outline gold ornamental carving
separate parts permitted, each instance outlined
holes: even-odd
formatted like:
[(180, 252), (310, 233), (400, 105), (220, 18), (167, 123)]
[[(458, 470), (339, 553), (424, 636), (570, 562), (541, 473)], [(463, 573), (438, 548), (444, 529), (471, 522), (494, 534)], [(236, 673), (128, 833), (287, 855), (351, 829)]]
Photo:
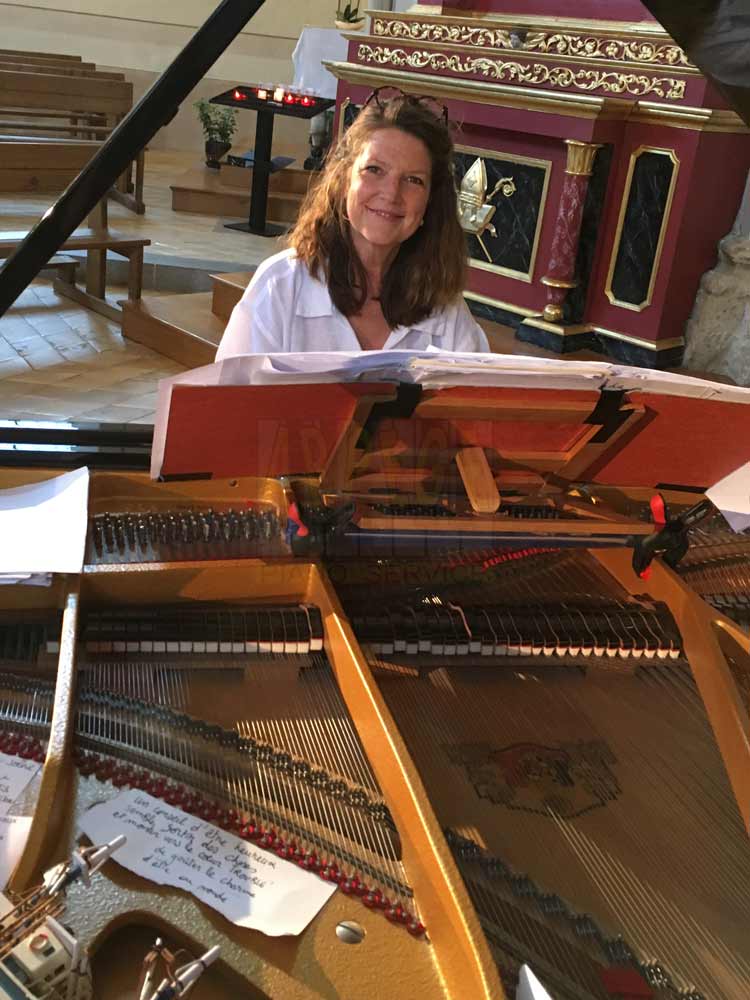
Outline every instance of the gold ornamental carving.
[(596, 152), (601, 148), (601, 144), (586, 143), (578, 140), (565, 140), (567, 148), (567, 159), (565, 173), (574, 176), (591, 176)]
[(402, 40), (447, 43), (489, 49), (506, 49), (560, 56), (610, 61), (642, 63), (657, 66), (693, 68), (684, 51), (673, 43), (660, 43), (643, 39), (626, 39), (562, 32), (530, 31), (524, 35), (505, 28), (496, 28), (459, 23), (415, 21), (373, 18), (372, 33), (377, 36)]
[(639, 97), (650, 95), (677, 100), (684, 97), (685, 81), (667, 77), (654, 77), (643, 74), (616, 72), (588, 68), (576, 69), (565, 66), (550, 66), (538, 63), (526, 64), (487, 57), (465, 57), (452, 53), (411, 50), (366, 44), (359, 44), (356, 57), (362, 62), (413, 69), (426, 69), (438, 73), (447, 71), (462, 75), (480, 74), (485, 78), (535, 86), (545, 85), (564, 90), (574, 89), (586, 91), (601, 90), (611, 94)]
[(494, 237), (498, 236), (492, 221), (497, 207), (490, 202), (499, 193), (508, 198), (516, 192), (516, 186), (512, 177), (504, 177), (497, 181), (491, 193), (487, 195), (487, 177), (485, 163), (481, 157), (477, 157), (462, 179), (458, 195), (458, 208), (460, 224), (467, 234), (476, 237), (489, 263), (493, 260), (482, 238), (483, 234), (488, 231)]

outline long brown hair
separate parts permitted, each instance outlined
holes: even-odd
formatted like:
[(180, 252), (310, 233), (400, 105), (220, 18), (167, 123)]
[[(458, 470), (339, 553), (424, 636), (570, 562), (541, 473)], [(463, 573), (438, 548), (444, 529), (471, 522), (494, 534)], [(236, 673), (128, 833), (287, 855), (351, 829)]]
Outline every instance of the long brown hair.
[(458, 219), (453, 167), (453, 143), (448, 127), (429, 108), (407, 96), (399, 96), (382, 105), (372, 102), (367, 104), (330, 154), (319, 182), (308, 192), (288, 242), (315, 277), (326, 282), (335, 307), (346, 316), (358, 313), (367, 299), (367, 276), (353, 244), (346, 214), (346, 200), (353, 164), (374, 132), (386, 128), (397, 128), (422, 141), (429, 151), (432, 165), (430, 193), (422, 225), (403, 243), (383, 280), (380, 292), (381, 309), (390, 327), (413, 325), (437, 309), (453, 302), (463, 290), (467, 255), (465, 238)]

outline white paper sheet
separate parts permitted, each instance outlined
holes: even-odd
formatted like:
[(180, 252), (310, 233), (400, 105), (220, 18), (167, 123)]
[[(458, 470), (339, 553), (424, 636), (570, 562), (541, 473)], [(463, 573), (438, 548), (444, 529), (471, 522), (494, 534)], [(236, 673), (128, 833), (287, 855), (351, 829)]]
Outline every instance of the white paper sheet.
[(0, 888), (4, 889), (20, 858), (27, 840), (32, 820), (31, 816), (0, 816)]
[(24, 573), (18, 574), (4, 573), (0, 573), (0, 585), (21, 584), (36, 586), (50, 586), (52, 581), (52, 574), (48, 573)]
[(31, 816), (15, 816), (7, 815), (10, 809), (38, 772), (41, 766), (38, 762), (27, 760), (0, 752), (0, 889), (4, 888), (21, 855), (26, 842), (31, 824)]
[(403, 351), (329, 352), (238, 356), (162, 380), (159, 385), (151, 470), (152, 477), (157, 479), (161, 471), (172, 388), (177, 385), (253, 385), (372, 381), (388, 381), (418, 383), (428, 388), (455, 386), (497, 386), (501, 387), (640, 391), (712, 400), (750, 404), (750, 389), (669, 373), (608, 363), (604, 361), (582, 362), (517, 355), (459, 354), (432, 350), (423, 352)]
[(335, 891), (335, 886), (279, 857), (140, 791), (128, 790), (105, 802), (92, 807), (81, 819), (81, 831), (94, 843), (106, 843), (119, 834), (125, 834), (127, 841), (114, 856), (114, 860), (131, 871), (154, 882), (187, 890), (237, 925), (259, 930), (271, 936), (300, 934)]
[(554, 1000), (551, 996), (545, 989), (534, 974), (528, 965), (522, 965), (519, 971), (519, 978), (517, 987), (515, 1000)]
[(721, 480), (705, 493), (706, 495), (722, 513), (732, 529), (738, 533), (750, 528), (750, 461)]
[[(87, 525), (88, 495), (88, 468), (83, 468), (41, 482), (0, 491), (0, 574), (22, 577), (26, 574), (80, 573), (83, 564)], [(43, 582), (38, 578), (22, 582)]]
[(5, 816), (13, 804), (39, 770), (41, 766), (38, 762), (27, 760), (0, 752), (0, 817)]

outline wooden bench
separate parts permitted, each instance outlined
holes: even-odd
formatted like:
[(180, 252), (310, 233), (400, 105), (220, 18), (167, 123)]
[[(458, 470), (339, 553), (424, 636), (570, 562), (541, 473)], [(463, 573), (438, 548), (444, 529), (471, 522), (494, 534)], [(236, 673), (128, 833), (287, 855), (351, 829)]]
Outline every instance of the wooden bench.
[(95, 67), (82, 69), (81, 64), (49, 63), (28, 63), (11, 60), (7, 61), (0, 55), (0, 70), (15, 72), (26, 72), (45, 73), (54, 75), (77, 76), (90, 78), (125, 81), (125, 75), (118, 72), (97, 70)]
[(114, 125), (131, 109), (133, 98), (133, 85), (129, 81), (104, 79), (44, 72), (14, 70), (0, 70), (0, 107), (36, 110), (59, 110), (69, 112), (72, 118), (81, 113), (94, 113), (105, 116), (107, 124)]
[(96, 141), (36, 136), (0, 135), (0, 191), (7, 193), (28, 193), (61, 191), (75, 178), (100, 148), (100, 142)]
[(82, 61), (82, 57), (78, 55), (65, 54), (61, 53), (53, 53), (41, 52), (33, 50), (23, 50), (0, 48), (0, 56), (16, 56), (40, 58), (62, 61), (67, 61), (78, 62)]
[[(83, 289), (76, 284), (74, 269), (64, 267), (65, 261), (58, 257), (62, 276), (53, 280), (53, 288), (60, 294), (119, 323), (122, 317), (122, 308), (106, 299), (106, 254), (110, 251), (129, 260), (127, 300), (136, 301), (141, 298), (142, 287), (144, 247), (150, 245), (151, 240), (113, 231), (105, 227), (87, 227), (76, 230), (59, 248), (62, 253), (74, 251), (85, 251), (85, 281)], [(28, 234), (24, 231), (0, 232), (0, 258), (6, 258), (12, 255)], [(102, 202), (95, 211), (100, 220), (106, 219), (106, 202)], [(49, 264), (55, 266), (53, 257)]]
[[(49, 72), (46, 66), (42, 72), (0, 69), (0, 119), (20, 119), (16, 134), (24, 132), (20, 121), (28, 114), (32, 124), (36, 126), (48, 116), (56, 125), (60, 116), (71, 129), (71, 139), (88, 135), (88, 126), (112, 130), (131, 108), (134, 89), (129, 81)], [(135, 176), (132, 164), (111, 190), (110, 196), (132, 211), (141, 214), (146, 210), (143, 198), (144, 152), (140, 150), (134, 162)], [(49, 150), (42, 147), (29, 148), (28, 153), (37, 153), (40, 159), (32, 164), (32, 172), (35, 177), (49, 170)], [(78, 171), (76, 171), (62, 184), (63, 188)], [(62, 144), (65, 140), (58, 137), (57, 142)], [(100, 139), (105, 136), (97, 135), (90, 137)], [(0, 135), (0, 143), (4, 144), (4, 139)], [(80, 155), (80, 150), (71, 156)]]
[[(7, 120), (0, 119), (0, 131), (10, 131), (15, 134), (19, 129), (23, 129), (23, 138), (32, 138), (31, 133), (45, 134), (50, 133), (60, 133), (68, 137), (82, 139), (96, 138), (105, 139), (112, 131), (109, 127), (84, 123), (73, 125), (68, 122), (46, 122)], [(0, 137), (4, 141), (15, 136), (4, 136)]]

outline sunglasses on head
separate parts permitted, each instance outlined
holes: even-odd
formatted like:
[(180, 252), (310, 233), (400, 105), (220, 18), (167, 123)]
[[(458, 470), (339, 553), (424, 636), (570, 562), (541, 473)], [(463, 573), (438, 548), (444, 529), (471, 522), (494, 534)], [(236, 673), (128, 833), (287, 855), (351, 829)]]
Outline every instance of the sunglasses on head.
[(376, 89), (370, 94), (364, 103), (364, 107), (371, 103), (375, 104), (379, 109), (385, 111), (389, 103), (394, 100), (401, 100), (407, 103), (421, 106), (426, 108), (443, 121), (446, 126), (448, 125), (448, 108), (429, 95), (420, 96), (406, 93), (398, 88), (390, 86), (385, 86)]

